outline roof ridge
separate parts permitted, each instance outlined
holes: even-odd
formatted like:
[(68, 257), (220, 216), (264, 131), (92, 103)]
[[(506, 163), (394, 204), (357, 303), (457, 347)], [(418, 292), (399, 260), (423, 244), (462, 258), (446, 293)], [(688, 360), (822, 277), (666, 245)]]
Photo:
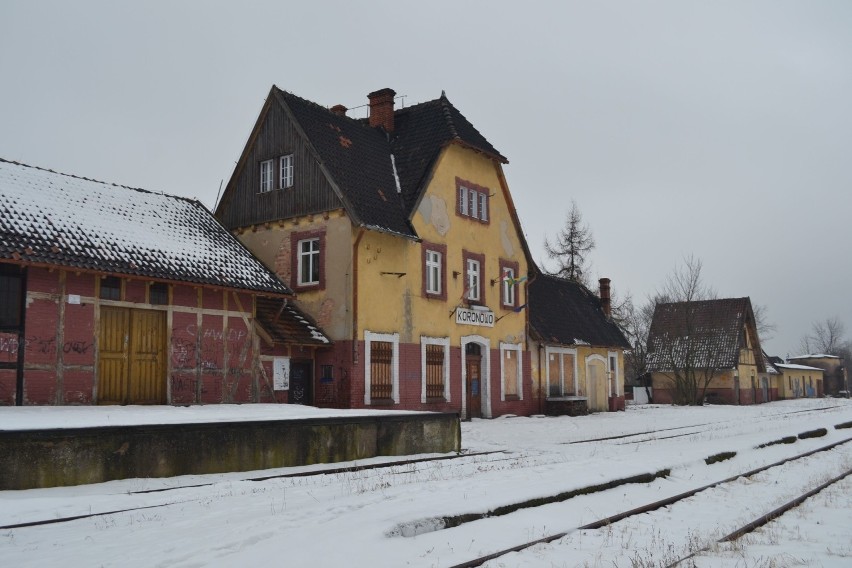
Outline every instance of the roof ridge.
[(33, 169), (75, 179), (96, 183), (106, 186), (110, 186), (118, 188), (126, 189), (152, 195), (160, 195), (166, 197), (183, 200), (192, 203), (200, 203), (197, 199), (188, 197), (175, 195), (163, 192), (158, 192), (111, 182), (104, 181), (96, 179), (68, 173), (56, 171), (51, 169), (32, 165), (0, 157), (0, 162), (2, 162)]
[(448, 99), (442, 91), (442, 95), (439, 100), (442, 107), (443, 114), (446, 119), (451, 135), (455, 139), (461, 139), (456, 129), (451, 113), (451, 108), (454, 108)]
[(347, 120), (354, 125), (364, 128), (368, 130), (374, 128), (369, 126), (367, 119), (351, 117), (345, 114), (338, 114), (332, 111), (330, 107), (324, 106), (316, 102), (299, 96), (289, 91), (280, 88), (276, 85), (273, 86), (281, 93), (294, 98), (301, 102), (314, 107), (319, 110), (324, 111), (334, 118)]

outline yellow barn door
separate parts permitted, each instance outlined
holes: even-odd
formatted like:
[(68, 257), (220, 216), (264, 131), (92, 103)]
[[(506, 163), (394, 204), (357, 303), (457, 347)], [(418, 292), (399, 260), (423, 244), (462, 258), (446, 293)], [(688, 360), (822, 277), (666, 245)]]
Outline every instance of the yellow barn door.
[(100, 317), (99, 358), (99, 404), (164, 404), (166, 400), (165, 350), (166, 344), (165, 313), (158, 311), (108, 307), (102, 307)]

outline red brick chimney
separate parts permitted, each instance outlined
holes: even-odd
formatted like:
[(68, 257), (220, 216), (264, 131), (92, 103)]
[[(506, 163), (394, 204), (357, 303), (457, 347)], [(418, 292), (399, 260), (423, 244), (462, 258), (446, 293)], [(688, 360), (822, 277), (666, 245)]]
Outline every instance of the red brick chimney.
[(611, 318), (611, 305), (610, 282), (610, 278), (600, 278), (599, 283), (600, 297), (602, 310), (607, 318)]
[(373, 92), (368, 95), (370, 108), (369, 123), (371, 127), (383, 127), (386, 132), (393, 132), (394, 128), (394, 101), (395, 91), (389, 88), (385, 88), (380, 90)]
[(330, 110), (336, 115), (345, 116), (348, 109), (344, 105), (340, 104), (339, 104), (332, 106)]

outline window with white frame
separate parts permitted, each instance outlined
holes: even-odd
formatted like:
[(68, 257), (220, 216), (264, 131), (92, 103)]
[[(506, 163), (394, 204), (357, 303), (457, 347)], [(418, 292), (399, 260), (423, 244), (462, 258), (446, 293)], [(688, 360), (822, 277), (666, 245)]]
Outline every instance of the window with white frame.
[(574, 396), (577, 393), (576, 382), (576, 350), (572, 350), (563, 348), (545, 348), (547, 389), (548, 397)]
[(489, 219), (489, 193), (487, 188), (478, 186), (469, 182), (465, 182), (457, 178), (457, 193), (458, 197), (457, 212), (459, 215), (478, 220), (486, 224)]
[(284, 189), (289, 188), (293, 186), (293, 173), (294, 169), (293, 164), (294, 158), (293, 154), (289, 154), (280, 157), (279, 178), (279, 188)]
[(421, 337), (421, 358), (422, 382), (421, 403), (438, 400), (445, 401), (450, 401), (449, 370), (449, 348), (450, 342), (449, 338), (441, 338)]
[(318, 284), (320, 280), (320, 238), (310, 238), (298, 242), (298, 285), (307, 285)]
[(439, 251), (433, 250), (426, 250), (426, 293), (437, 295), (442, 295), (441, 281), (442, 265), (442, 255)]
[(503, 306), (515, 306), (515, 270), (510, 267), (504, 267), (502, 281), (503, 279)]
[(617, 352), (608, 352), (610, 386), (609, 390), (610, 396), (619, 396), (619, 383), (618, 360)]
[(260, 193), (270, 192), (273, 188), (273, 160), (270, 159), (260, 162)]
[(502, 385), (501, 400), (523, 399), (522, 384), (522, 349), (521, 344), (508, 344), (500, 343), (501, 361), (501, 369)]
[(481, 266), (479, 260), (468, 258), (466, 261), (466, 287), (468, 291), (466, 298), (472, 301), (480, 301), (480, 296)]
[(399, 333), (384, 334), (365, 331), (365, 393), (364, 398), (365, 404), (371, 404), (375, 402), (399, 402)]

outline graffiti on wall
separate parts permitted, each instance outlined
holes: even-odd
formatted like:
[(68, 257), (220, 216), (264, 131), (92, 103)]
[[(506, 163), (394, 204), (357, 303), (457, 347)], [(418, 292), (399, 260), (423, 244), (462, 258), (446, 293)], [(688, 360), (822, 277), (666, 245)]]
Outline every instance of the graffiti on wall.
[[(47, 354), (56, 352), (56, 337), (47, 337), (29, 336), (24, 341), (24, 350)], [(92, 342), (77, 340), (72, 341), (65, 341), (62, 345), (62, 351), (66, 354), (74, 353), (81, 354), (85, 354), (92, 350), (94, 346)], [(17, 353), (19, 345), (18, 337), (0, 337), (0, 352), (11, 353)]]

